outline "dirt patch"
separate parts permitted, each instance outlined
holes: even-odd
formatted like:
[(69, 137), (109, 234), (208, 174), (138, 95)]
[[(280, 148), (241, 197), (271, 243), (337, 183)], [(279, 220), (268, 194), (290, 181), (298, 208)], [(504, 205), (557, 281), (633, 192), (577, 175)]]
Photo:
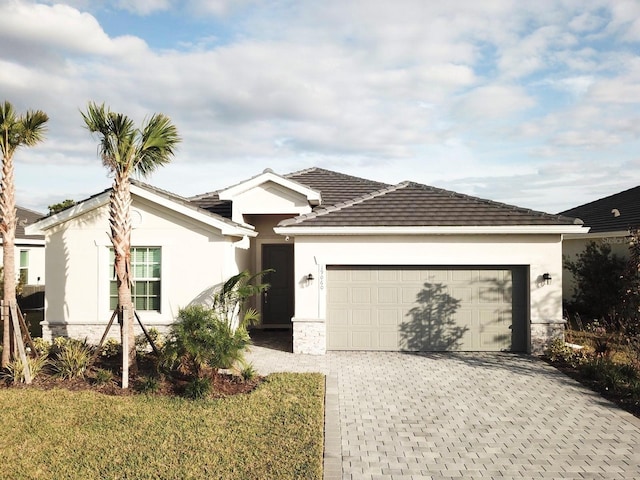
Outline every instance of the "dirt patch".
[(609, 388), (602, 382), (594, 379), (586, 375), (584, 371), (579, 368), (574, 367), (569, 363), (562, 361), (552, 361), (548, 358), (544, 358), (548, 363), (568, 376), (572, 378), (591, 390), (598, 393), (621, 408), (639, 418), (640, 418), (640, 398), (632, 393), (631, 389), (622, 388), (614, 389)]

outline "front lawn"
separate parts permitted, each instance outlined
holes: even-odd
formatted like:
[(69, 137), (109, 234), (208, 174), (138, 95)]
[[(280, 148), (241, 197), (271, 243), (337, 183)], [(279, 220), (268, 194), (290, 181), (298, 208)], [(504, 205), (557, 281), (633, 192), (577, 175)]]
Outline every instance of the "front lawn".
[(174, 397), (144, 395), (108, 396), (91, 391), (43, 390), (32, 388), (0, 388), (0, 464), (3, 478), (20, 479), (84, 479), (89, 478), (126, 479), (322, 479), (324, 386), (324, 377), (319, 374), (270, 374), (254, 392), (215, 400), (192, 401)]

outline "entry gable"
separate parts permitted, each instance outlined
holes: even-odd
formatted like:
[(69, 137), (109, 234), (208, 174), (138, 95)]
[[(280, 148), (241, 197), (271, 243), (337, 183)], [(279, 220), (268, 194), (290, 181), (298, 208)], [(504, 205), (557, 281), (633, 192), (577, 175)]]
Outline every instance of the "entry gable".
[(266, 169), (263, 173), (226, 189), (218, 192), (218, 199), (232, 202), (232, 220), (240, 223), (244, 221), (243, 215), (250, 214), (281, 214), (302, 215), (311, 212), (313, 206), (321, 204), (321, 196), (320, 192), (295, 181), (276, 174), (271, 169)]

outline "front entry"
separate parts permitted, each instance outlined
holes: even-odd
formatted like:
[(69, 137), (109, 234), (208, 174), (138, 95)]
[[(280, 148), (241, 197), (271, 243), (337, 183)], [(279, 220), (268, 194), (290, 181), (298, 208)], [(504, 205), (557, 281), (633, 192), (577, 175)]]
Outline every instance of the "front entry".
[(291, 327), (291, 319), (294, 314), (294, 253), (292, 244), (263, 244), (262, 249), (262, 270), (273, 269), (274, 271), (265, 275), (263, 281), (271, 286), (262, 296), (262, 324), (266, 327)]

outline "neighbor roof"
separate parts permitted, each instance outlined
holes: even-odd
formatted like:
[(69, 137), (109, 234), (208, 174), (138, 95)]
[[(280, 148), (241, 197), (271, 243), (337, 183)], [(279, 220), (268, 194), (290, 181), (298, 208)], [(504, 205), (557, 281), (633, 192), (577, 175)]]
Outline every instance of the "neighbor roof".
[(20, 243), (20, 239), (39, 240), (44, 240), (44, 235), (26, 235), (25, 230), (26, 226), (34, 223), (45, 215), (19, 206), (16, 207), (17, 213), (16, 243)]
[(572, 216), (580, 218), (586, 226), (591, 227), (590, 233), (614, 232), (623, 231), (640, 227), (640, 186), (638, 186), (598, 200), (593, 201), (560, 213), (562, 215)]
[(296, 225), (308, 227), (361, 227), (378, 226), (383, 227), (444, 226), (552, 226), (575, 225), (577, 220), (565, 216), (553, 215), (462, 194), (412, 182), (404, 182), (397, 185), (384, 188), (334, 206), (316, 208), (313, 212), (280, 222), (279, 226), (283, 227)]

